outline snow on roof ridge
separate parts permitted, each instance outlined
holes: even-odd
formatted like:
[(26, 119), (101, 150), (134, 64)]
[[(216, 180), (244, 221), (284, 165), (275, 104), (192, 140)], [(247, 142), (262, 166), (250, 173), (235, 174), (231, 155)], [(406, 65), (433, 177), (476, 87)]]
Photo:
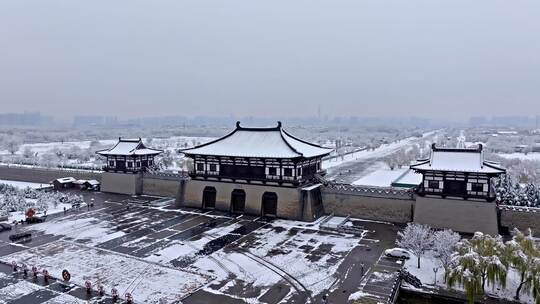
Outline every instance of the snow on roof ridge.
[(330, 153), (331, 149), (322, 147), (313, 143), (309, 143), (290, 134), (282, 128), (282, 124), (279, 120), (276, 127), (242, 127), (238, 121), (234, 130), (228, 134), (222, 137), (204, 144), (178, 151), (188, 154), (195, 154), (219, 156), (242, 157), (284, 158), (306, 157), (307, 158), (321, 156)]
[(137, 139), (124, 139), (120, 137), (119, 138), (118, 142), (111, 148), (98, 151), (95, 153), (102, 155), (132, 155), (139, 150), (148, 150), (146, 154), (158, 154), (163, 152), (163, 150), (155, 149), (146, 147), (142, 141), (140, 137)]
[(429, 162), (423, 162), (419, 161), (415, 164), (410, 166), (412, 169), (419, 170), (453, 171), (464, 172), (504, 173), (505, 169), (484, 160), (484, 152), (481, 144), (478, 145), (478, 148), (437, 148), (435, 144), (432, 144), (432, 149), (430, 156)]

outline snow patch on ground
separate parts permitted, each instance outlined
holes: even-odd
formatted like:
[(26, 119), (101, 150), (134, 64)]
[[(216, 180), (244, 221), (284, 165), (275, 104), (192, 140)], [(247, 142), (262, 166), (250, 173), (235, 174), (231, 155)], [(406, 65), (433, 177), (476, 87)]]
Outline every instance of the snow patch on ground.
[(118, 289), (121, 294), (131, 292), (136, 302), (147, 303), (163, 303), (159, 301), (172, 302), (179, 301), (182, 297), (205, 285), (211, 280), (210, 276), (165, 267), (123, 255), (63, 241), (59, 241), (13, 254), (0, 258), (4, 262), (14, 261), (36, 266), (40, 269), (46, 269), (54, 276), (59, 277), (63, 269), (68, 269), (72, 275), (71, 282), (83, 287), (86, 280), (103, 284), (106, 290), (110, 290), (114, 287)]
[(67, 294), (61, 294), (56, 297), (45, 302), (42, 304), (67, 304), (65, 303), (74, 304), (87, 304), (88, 302), (75, 297), (71, 296)]
[(9, 285), (1, 289), (0, 290), (0, 304), (9, 303), (14, 300), (20, 297), (32, 293), (42, 288), (35, 284), (25, 281), (18, 281), (17, 283)]
[(112, 232), (113, 225), (109, 222), (104, 220), (91, 217), (78, 219), (69, 220), (70, 216), (66, 218), (60, 218), (31, 226), (30, 230), (38, 230), (48, 234), (59, 235), (67, 237), (73, 240), (84, 240), (86, 245), (96, 245), (115, 238), (125, 235), (125, 233), (121, 231)]

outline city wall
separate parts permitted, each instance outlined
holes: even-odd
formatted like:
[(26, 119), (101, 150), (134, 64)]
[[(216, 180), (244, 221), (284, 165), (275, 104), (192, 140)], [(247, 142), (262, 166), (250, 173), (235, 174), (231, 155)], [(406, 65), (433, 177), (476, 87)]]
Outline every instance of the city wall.
[(142, 179), (142, 193), (146, 195), (159, 196), (173, 197), (177, 197), (179, 192), (182, 179), (178, 175), (168, 174), (150, 174), (144, 173)]
[(434, 228), (449, 228), (455, 231), (465, 233), (472, 233), (479, 231), (494, 235), (498, 233), (497, 210), (496, 204), (492, 202), (454, 199), (446, 199), (417, 196), (416, 199), (414, 213), (414, 222), (428, 225)]
[(329, 187), (322, 188), (322, 198), (325, 213), (332, 213), (337, 216), (349, 216), (364, 219), (397, 223), (407, 223), (412, 221), (413, 217), (413, 209), (414, 201), (411, 196), (401, 192), (388, 192), (382, 189), (370, 187), (356, 187), (352, 186), (343, 188)]
[(515, 206), (500, 206), (500, 223), (501, 227), (506, 228), (511, 231), (513, 228), (517, 228), (522, 231), (526, 231), (528, 228), (532, 228), (533, 235), (540, 236), (540, 208), (521, 207)]
[[(477, 230), (492, 231), (495, 224), (493, 204), (470, 201), (452, 201), (450, 205), (439, 199), (415, 197), (410, 190), (392, 190), (385, 188), (333, 184), (320, 187), (324, 213), (330, 214), (397, 223), (420, 222), (436, 227), (443, 226), (453, 228), (457, 231), (466, 232)], [(50, 168), (33, 168), (13, 166), (0, 166), (0, 179), (40, 183), (48, 183), (54, 179), (69, 176), (79, 179), (95, 179), (102, 182), (102, 191), (129, 194), (143, 194), (157, 196), (176, 197), (180, 206), (188, 206), (200, 208), (202, 203), (202, 190), (208, 185), (206, 181), (185, 180), (185, 176), (164, 173), (124, 174)], [(246, 213), (261, 215), (261, 196), (266, 191), (278, 193), (278, 217), (293, 219), (313, 220), (314, 215), (308, 200), (304, 200), (299, 189), (257, 185), (211, 182), (212, 186), (217, 185), (216, 209), (230, 211), (230, 196), (233, 189), (244, 189), (246, 193)], [(531, 227), (535, 235), (540, 235), (540, 208), (534, 208), (507, 206), (500, 206), (498, 213), (500, 227), (510, 230), (515, 227), (523, 231)]]

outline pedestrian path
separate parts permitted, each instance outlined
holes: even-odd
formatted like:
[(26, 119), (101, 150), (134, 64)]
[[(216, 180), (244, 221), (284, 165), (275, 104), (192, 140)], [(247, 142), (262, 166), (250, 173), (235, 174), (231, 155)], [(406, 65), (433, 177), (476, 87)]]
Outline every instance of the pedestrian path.
[(362, 296), (355, 302), (358, 303), (366, 304), (377, 303), (395, 303), (401, 283), (401, 279), (399, 275), (399, 272), (402, 268), (404, 264), (403, 260), (386, 256), (383, 254), (372, 268), (367, 277), (363, 280), (361, 292)]

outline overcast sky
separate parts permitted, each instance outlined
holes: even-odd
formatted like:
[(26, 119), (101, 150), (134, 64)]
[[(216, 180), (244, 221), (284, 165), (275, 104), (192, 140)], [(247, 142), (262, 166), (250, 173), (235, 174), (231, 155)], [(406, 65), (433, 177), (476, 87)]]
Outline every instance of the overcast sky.
[(481, 115), (540, 115), (540, 1), (536, 0), (409, 0), (405, 1), (363, 0), (207, 1), (203, 0), (139, 1), (129, 0), (54, 1), (0, 0), (0, 112), (16, 112), (30, 110), (60, 116), (79, 114), (102, 114), (128, 117), (162, 115), (210, 115), (299, 116), (316, 115), (319, 104), (323, 115), (393, 116), (408, 115), (458, 118)]

